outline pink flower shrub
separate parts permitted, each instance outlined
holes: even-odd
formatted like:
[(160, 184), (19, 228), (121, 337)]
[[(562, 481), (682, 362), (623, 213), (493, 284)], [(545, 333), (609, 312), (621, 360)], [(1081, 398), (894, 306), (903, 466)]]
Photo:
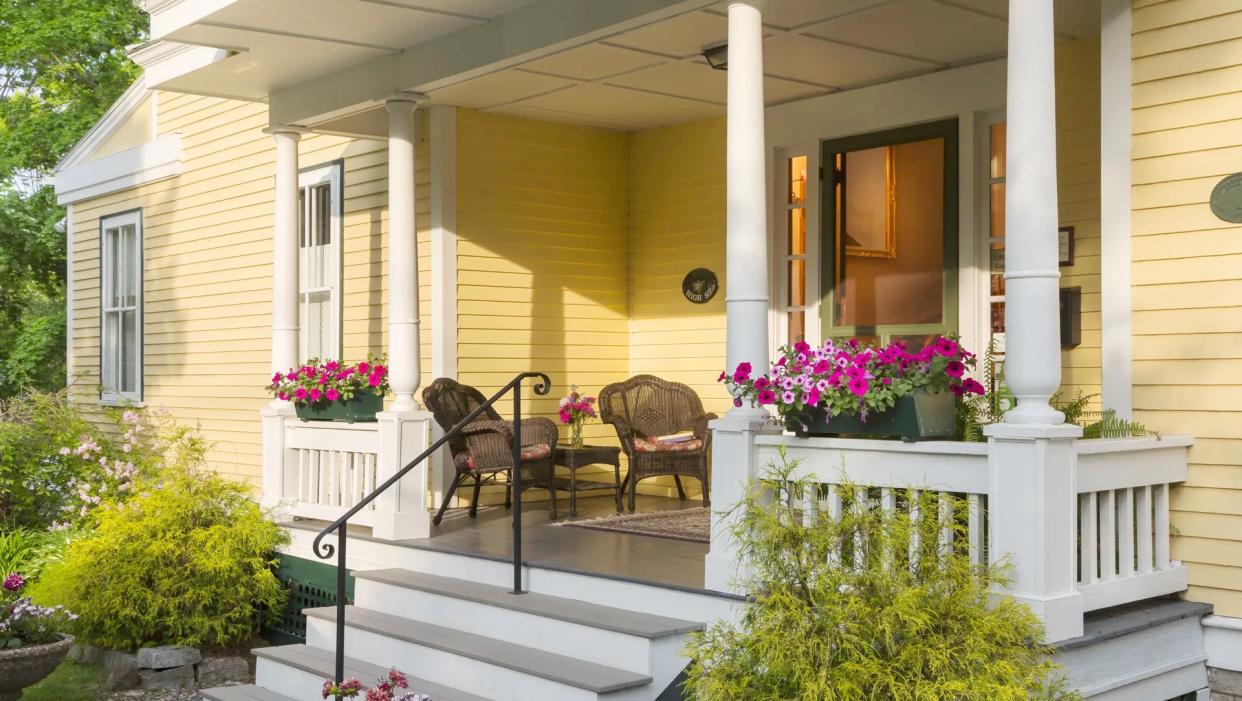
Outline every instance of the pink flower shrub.
[(386, 677), (378, 679), (374, 685), (368, 689), (357, 679), (343, 680), (339, 686), (331, 680), (325, 680), (322, 689), (322, 698), (327, 699), (331, 697), (348, 698), (355, 698), (361, 695), (368, 701), (432, 701), (429, 696), (419, 693), (407, 693), (398, 695), (398, 690), (409, 688), (408, 677), (403, 673), (395, 669), (390, 669)]
[(935, 337), (917, 351), (911, 351), (904, 342), (897, 341), (883, 347), (870, 346), (854, 339), (838, 344), (830, 340), (818, 347), (802, 342), (783, 347), (767, 374), (755, 377), (750, 363), (741, 363), (732, 373), (722, 372), (718, 380), (728, 385), (736, 406), (771, 406), (785, 420), (798, 419), (808, 407), (823, 409), (831, 415), (860, 416), (864, 421), (869, 414), (890, 409), (898, 398), (920, 391), (935, 392), (947, 391), (956, 396), (984, 393), (984, 386), (966, 375), (975, 367), (976, 357), (952, 337)]
[(3, 584), (0, 588), (0, 650), (45, 644), (56, 641), (64, 631), (78, 617), (60, 606), (44, 607), (35, 605), (29, 597), (21, 596), (26, 583), (24, 578), (18, 573), (9, 573), (3, 580)]
[(292, 401), (296, 404), (312, 404), (352, 399), (356, 393), (366, 390), (383, 397), (390, 390), (387, 369), (382, 360), (369, 355), (367, 360), (351, 366), (334, 360), (311, 359), (301, 366), (273, 376), (267, 388), (269, 394), (283, 401)]

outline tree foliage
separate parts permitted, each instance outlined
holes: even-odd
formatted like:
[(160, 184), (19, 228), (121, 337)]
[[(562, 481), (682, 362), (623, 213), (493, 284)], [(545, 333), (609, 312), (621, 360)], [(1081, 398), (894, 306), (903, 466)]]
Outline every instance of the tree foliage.
[(132, 0), (7, 0), (0, 4), (0, 327), (8, 331), (0, 336), (0, 396), (10, 396), (24, 386), (51, 389), (64, 383), (64, 308), (65, 252), (64, 208), (57, 206), (49, 179), (55, 166), (135, 78), (139, 70), (125, 55), (125, 46), (143, 39), (148, 19)]
[(1004, 568), (973, 563), (967, 553), (940, 547), (941, 529), (964, 530), (965, 506), (913, 522), (907, 514), (913, 505), (925, 516), (941, 513), (937, 492), (902, 492), (895, 513), (876, 508), (874, 490), (846, 485), (840, 489), (843, 504), (839, 518), (806, 518), (798, 504), (819, 485), (791, 480), (794, 464), (774, 466), (761, 488), (776, 499), (754, 491), (737, 508), (741, 509), (733, 534), (752, 573), (745, 583), (752, 601), (737, 622), (717, 622), (690, 641), (687, 689), (690, 697), (704, 701), (816, 699), (820, 701), (1019, 701), (1077, 698), (1062, 691), (1036, 616), (1011, 598), (993, 597), (993, 588), (1004, 582)]

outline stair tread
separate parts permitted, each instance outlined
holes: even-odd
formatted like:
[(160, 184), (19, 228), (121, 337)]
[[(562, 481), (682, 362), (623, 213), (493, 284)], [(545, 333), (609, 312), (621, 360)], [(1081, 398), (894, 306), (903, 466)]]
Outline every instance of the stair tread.
[[(289, 645), (256, 649), (252, 651), (257, 657), (269, 659), (320, 676), (325, 680), (333, 677), (335, 664), (334, 652), (302, 644)], [(410, 692), (426, 694), (436, 701), (489, 701), (482, 697), (409, 675)], [(368, 685), (387, 675), (389, 668), (384, 667), (346, 656), (345, 661), (345, 677), (358, 679)]]
[(255, 685), (234, 686), (220, 687), (201, 690), (200, 694), (209, 701), (297, 701), (297, 700)]
[(483, 604), (623, 634), (652, 639), (702, 630), (704, 626), (698, 622), (642, 613), (544, 594), (528, 592), (516, 597), (505, 588), (471, 581), (395, 568), (352, 573), (356, 579), (370, 580), (439, 595)]
[[(646, 685), (653, 680), (648, 676), (523, 646), (498, 639), (469, 633), (349, 605), (346, 609), (347, 624), (352, 627), (491, 664), (595, 693), (606, 693)], [(306, 616), (336, 622), (336, 607), (323, 607), (303, 610)]]

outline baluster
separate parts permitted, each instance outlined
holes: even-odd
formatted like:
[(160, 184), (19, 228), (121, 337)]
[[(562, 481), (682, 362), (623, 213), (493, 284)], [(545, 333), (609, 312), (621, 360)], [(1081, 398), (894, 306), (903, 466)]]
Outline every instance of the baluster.
[(886, 532), (881, 540), (884, 545), (883, 560), (883, 567), (887, 570), (891, 565), (894, 559), (894, 555), (889, 537), (891, 524), (896, 512), (896, 495), (894, 489), (889, 487), (883, 487), (880, 491), (880, 506), (882, 514), (881, 526)]
[[(835, 522), (839, 522), (841, 516), (842, 506), (842, 500), (838, 486), (830, 483), (827, 487), (827, 505), (829, 518)], [(834, 563), (837, 562), (840, 555), (839, 551), (840, 543), (836, 543), (832, 548), (829, 554), (829, 561)]]
[(1155, 566), (1157, 570), (1167, 570), (1170, 565), (1170, 556), (1169, 489), (1168, 484), (1154, 485), (1154, 514), (1155, 530), (1154, 534), (1155, 560)]
[(328, 504), (335, 506), (339, 506), (340, 500), (340, 451), (328, 451), (328, 458), (329, 461), (328, 474), (330, 480), (328, 490)]
[(1129, 487), (1118, 492), (1120, 499), (1118, 504), (1119, 564), (1119, 575), (1123, 578), (1132, 576), (1134, 572), (1134, 540), (1135, 536), (1134, 519), (1134, 491)]
[(1094, 584), (1097, 580), (1097, 547), (1098, 543), (1097, 524), (1097, 498), (1095, 492), (1079, 495), (1080, 568), (1079, 579), (1083, 584)]
[(980, 495), (970, 493), (967, 497), (967, 514), (968, 518), (967, 529), (967, 552), (971, 563), (983, 563), (982, 553), (983, 555), (982, 544), (983, 540)]
[(1138, 574), (1146, 574), (1152, 572), (1153, 562), (1153, 523), (1152, 487), (1146, 485), (1139, 488), (1135, 494), (1136, 525)]
[(810, 529), (816, 525), (818, 514), (818, 483), (814, 482), (808, 482), (803, 485), (804, 492), (802, 496), (802, 518), (803, 526)]
[(322, 460), (322, 451), (315, 448), (312, 452), (312, 485), (313, 503), (318, 504), (324, 503), (323, 497)]
[(1100, 580), (1107, 581), (1115, 579), (1117, 567), (1116, 561), (1117, 541), (1115, 491), (1110, 489), (1099, 493), (1099, 499), (1100, 531), (1099, 535), (1100, 551)]
[(365, 464), (365, 454), (354, 452), (350, 453), (351, 465), (351, 494), (349, 504), (351, 506), (359, 502), (364, 495), (362, 484), (364, 478)]
[(299, 502), (306, 502), (309, 498), (309, 489), (307, 451), (303, 449), (297, 449), (298, 465), (298, 486), (297, 497)]
[(851, 509), (855, 517), (854, 540), (854, 566), (857, 571), (865, 567), (865, 552), (866, 548), (865, 535), (863, 531), (864, 517), (870, 506), (869, 494), (866, 488), (855, 488), (853, 502)]
[[(366, 492), (370, 493), (375, 490), (378, 479), (378, 455), (373, 453), (368, 453), (367, 456), (368, 465), (367, 470), (367, 483)], [(375, 509), (374, 502), (366, 508)]]
[(940, 492), (938, 497), (939, 517), (939, 555), (940, 561), (943, 565), (951, 551), (953, 543), (953, 514), (952, 495), (947, 492)]
[(919, 564), (921, 543), (921, 509), (920, 502), (922, 493), (918, 490), (910, 490), (909, 495), (910, 526), (909, 543), (909, 564), (912, 572), (917, 573)]

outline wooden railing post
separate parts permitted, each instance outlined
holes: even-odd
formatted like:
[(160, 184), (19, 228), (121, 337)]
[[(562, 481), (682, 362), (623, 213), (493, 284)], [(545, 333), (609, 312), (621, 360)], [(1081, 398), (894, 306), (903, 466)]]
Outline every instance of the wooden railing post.
[[(424, 461), (413, 469), (393, 488), (376, 497), (373, 536), (386, 540), (418, 539), (430, 537), (430, 517), (427, 497), (429, 486), (428, 462)], [(379, 441), (376, 483), (381, 483), (397, 473), (430, 445), (433, 416), (427, 411), (385, 411), (377, 414)]]

